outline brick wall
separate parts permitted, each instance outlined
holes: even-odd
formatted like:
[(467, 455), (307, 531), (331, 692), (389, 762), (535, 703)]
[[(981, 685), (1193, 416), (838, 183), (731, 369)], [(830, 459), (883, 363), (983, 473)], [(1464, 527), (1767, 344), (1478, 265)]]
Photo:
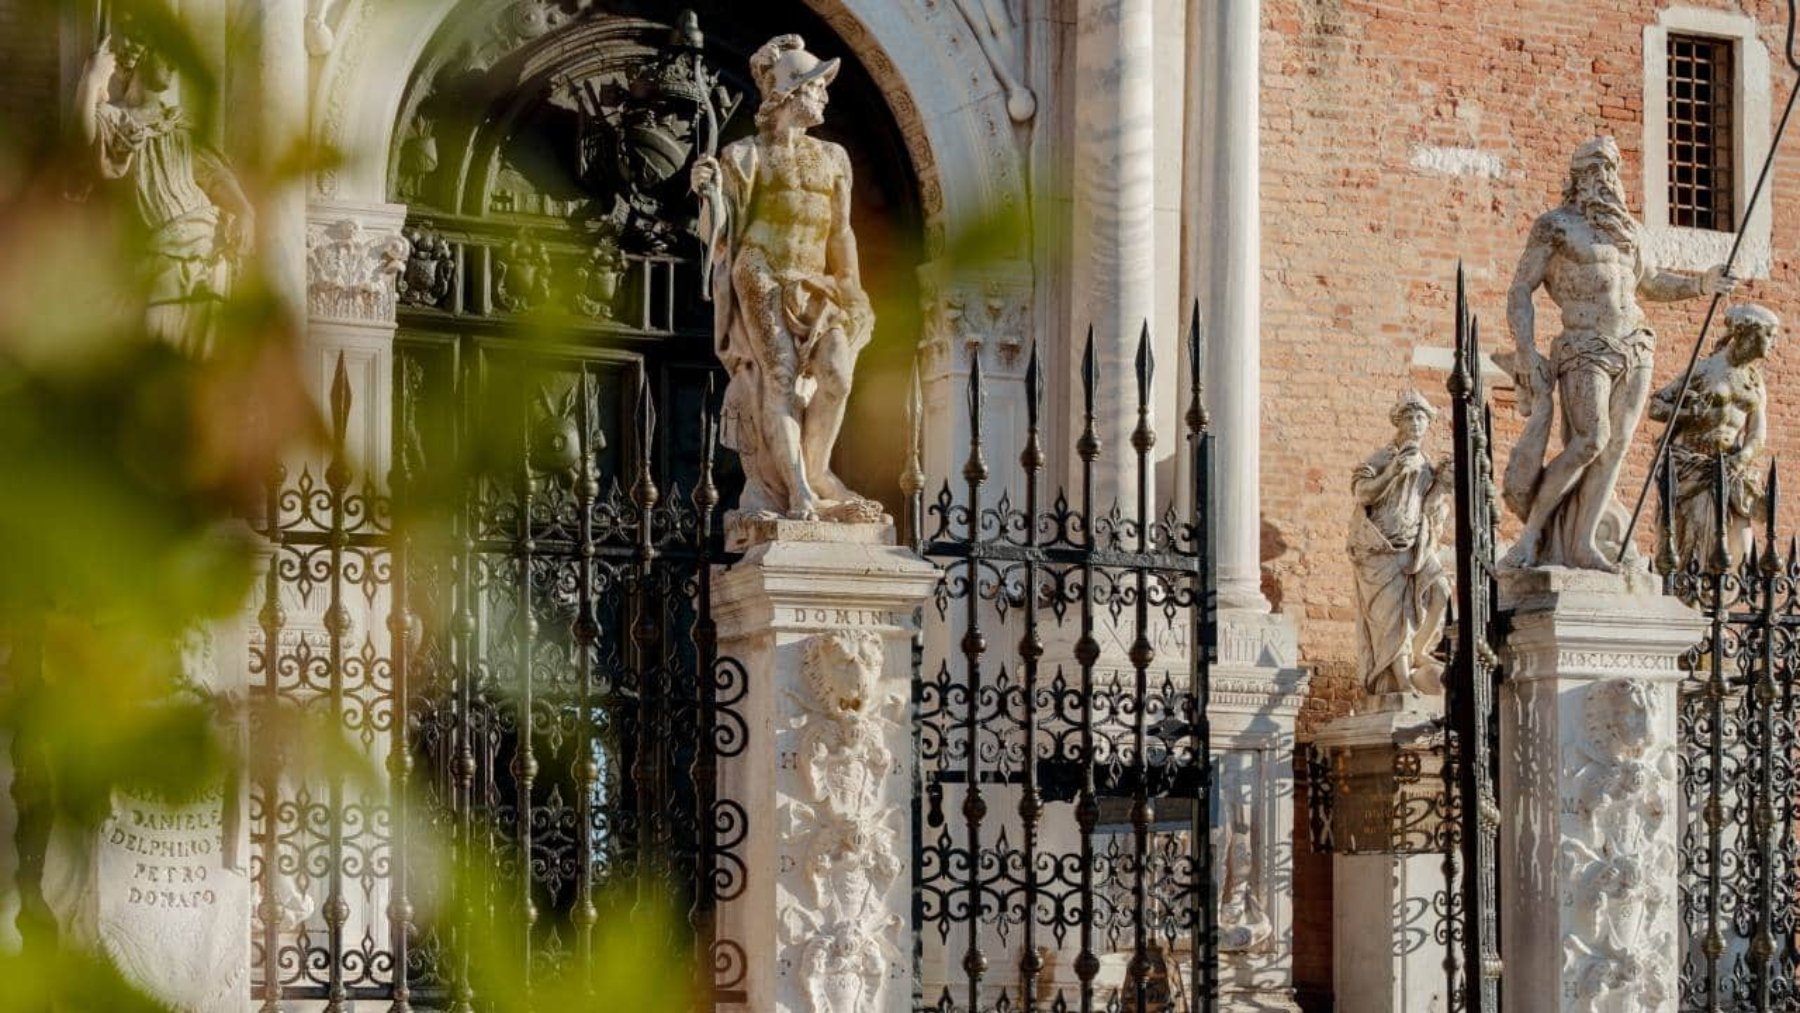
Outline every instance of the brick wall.
[[(1344, 552), (1350, 471), (1392, 435), (1386, 412), (1398, 388), (1414, 382), (1438, 405), (1447, 404), (1442, 374), (1411, 369), (1415, 345), (1450, 345), (1452, 278), (1461, 258), (1489, 351), (1511, 347), (1504, 320), (1505, 290), (1531, 222), (1558, 202), (1572, 148), (1596, 132), (1614, 134), (1625, 156), (1625, 182), (1634, 212), (1642, 212), (1643, 29), (1664, 5), (1626, 0), (1517, 0), (1504, 4), (1394, 0), (1264, 0), (1263, 71), (1264, 369), (1263, 492), (1266, 587), (1282, 608), (1299, 616), (1303, 662), (1317, 671), (1301, 736), (1355, 701), (1351, 577)], [(1792, 325), (1800, 320), (1800, 281), (1793, 252), (1800, 237), (1800, 164), (1791, 156), (1778, 163), (1773, 180), (1773, 270), (1769, 279), (1740, 287), (1741, 297), (1766, 304)], [(1300, 861), (1299, 972), (1306, 990), (1317, 997), (1330, 987), (1328, 864)], [(1776, 348), (1769, 367), (1772, 445), (1785, 461), (1800, 458), (1800, 353), (1790, 341)], [(1707, 300), (1645, 307), (1659, 335), (1656, 383), (1677, 373), (1695, 337)], [(1774, 115), (1786, 100), (1789, 75), (1781, 57), (1786, 7), (1772, 3), (1701, 3), (1689, 5), (1750, 14), (1770, 50)], [(1460, 173), (1414, 167), (1420, 148), (1473, 149)], [(1622, 486), (1635, 492), (1660, 426), (1645, 423)], [(1499, 391), (1500, 465), (1519, 427), (1509, 391)], [(1800, 497), (1789, 496), (1784, 521), (1800, 521)], [(1448, 451), (1447, 417), (1436, 429), (1438, 451)], [(1540, 322), (1540, 343), (1555, 332)]]
[(52, 136), (61, 107), (59, 40), (52, 11), (56, 5), (37, 0), (0, 0), (0, 158), (18, 158)]

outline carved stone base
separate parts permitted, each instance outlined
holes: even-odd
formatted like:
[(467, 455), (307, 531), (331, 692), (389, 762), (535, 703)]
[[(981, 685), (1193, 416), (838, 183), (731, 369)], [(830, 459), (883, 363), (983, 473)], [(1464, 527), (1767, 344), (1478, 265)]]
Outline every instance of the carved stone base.
[(1212, 832), (1221, 894), (1221, 1009), (1227, 1013), (1297, 1012), (1293, 989), (1293, 879), (1295, 723), (1310, 677), (1298, 664), (1297, 633), (1291, 616), (1246, 609), (1220, 609), (1219, 660), (1213, 672), (1212, 721), (1219, 804)]
[(1697, 612), (1650, 589), (1642, 574), (1618, 576), (1551, 568), (1501, 574), (1502, 606), (1515, 611), (1507, 647), (1509, 676), (1501, 695), (1501, 898), (1506, 1009), (1512, 1013), (1597, 1013), (1621, 1008), (1646, 1013), (1672, 1013), (1677, 1007), (1676, 969), (1679, 965), (1677, 824), (1680, 799), (1675, 747), (1679, 658), (1704, 635), (1705, 623)]
[[(1335, 798), (1334, 831), (1340, 851), (1333, 856), (1334, 992), (1339, 1013), (1435, 1013), (1446, 1008), (1443, 945), (1437, 939), (1437, 898), (1444, 886), (1441, 856), (1435, 853), (1345, 853), (1362, 842), (1345, 840), (1357, 834), (1337, 825), (1347, 806), (1358, 806), (1374, 823), (1372, 835), (1400, 848), (1428, 846), (1436, 824), (1435, 813), (1421, 809), (1441, 783), (1441, 769), (1429, 751), (1435, 734), (1432, 713), (1392, 709), (1344, 717), (1319, 730), (1314, 746), (1331, 752), (1334, 772), (1369, 769), (1387, 775), (1388, 790), (1371, 799)], [(1415, 791), (1393, 781), (1398, 748), (1424, 749)], [(1397, 802), (1405, 829), (1394, 826)]]
[(909, 655), (916, 612), (938, 580), (936, 568), (891, 543), (891, 526), (760, 520), (732, 525), (746, 557), (715, 577), (713, 602), (722, 656), (743, 664), (748, 692), (739, 709), (749, 733), (743, 753), (720, 761), (720, 796), (744, 804), (747, 830), (737, 856), (743, 860), (742, 893), (719, 907), (719, 938), (742, 949), (746, 1010), (799, 1013), (900, 1013), (909, 1007), (911, 854), (904, 817), (910, 801)]

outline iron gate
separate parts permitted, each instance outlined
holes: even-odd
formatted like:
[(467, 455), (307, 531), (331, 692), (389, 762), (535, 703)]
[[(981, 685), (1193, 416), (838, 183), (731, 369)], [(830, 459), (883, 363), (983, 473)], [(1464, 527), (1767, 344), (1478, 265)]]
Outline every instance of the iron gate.
[[(989, 502), (983, 368), (975, 362), (967, 390), (969, 445), (960, 500), (947, 482), (927, 511), (917, 473), (909, 484), (914, 539), (946, 571), (934, 605), (944, 628), (960, 627), (957, 654), (915, 678), (920, 789), (915, 804), (915, 957), (925, 966), (914, 1005), (938, 1011), (1210, 1011), (1217, 1008), (1217, 931), (1210, 817), (1212, 770), (1207, 705), (1215, 640), (1210, 498), (1210, 437), (1200, 397), (1197, 319), (1186, 348), (1194, 393), (1185, 418), (1193, 483), (1184, 506), (1157, 511), (1149, 496), (1150, 453), (1156, 441), (1149, 408), (1153, 370), (1147, 330), (1135, 360), (1139, 422), (1131, 438), (1139, 471), (1133, 510), (1099, 508), (1093, 474), (1102, 445), (1095, 421), (1096, 362), (1091, 333), (1082, 360), (1083, 429), (1075, 446), (1082, 479), (1075, 498), (1045, 495), (1040, 420), (1043, 376), (1034, 346), (1024, 378), (1029, 430), (1019, 456), (1022, 504), (1008, 490)], [(989, 635), (1003, 630), (1018, 641), (999, 664), (990, 659)], [(1159, 644), (1177, 630), (1189, 646), (1159, 665)], [(1124, 657), (1101, 646), (1114, 636), (1131, 640)], [(931, 967), (951, 968), (933, 988)], [(915, 385), (913, 418), (922, 412)]]
[(1681, 877), (1679, 906), (1683, 945), (1679, 1009), (1699, 1013), (1767, 1013), (1800, 1005), (1800, 843), (1796, 839), (1796, 672), (1800, 667), (1800, 554), (1790, 538), (1784, 549), (1776, 524), (1780, 493), (1773, 463), (1763, 493), (1761, 537), (1735, 560), (1727, 549), (1726, 504), (1731, 501), (1723, 455), (1715, 463), (1712, 488), (1715, 540), (1706, 559), (1677, 560), (1669, 508), (1675, 497), (1676, 467), (1662, 468), (1659, 553), (1666, 589), (1709, 617), (1709, 636), (1686, 655), (1678, 716), (1679, 770), (1683, 797), (1679, 846)]
[(359, 1000), (381, 1000), (394, 1009), (484, 1009), (470, 955), (489, 936), (503, 944), (521, 986), (590, 970), (596, 925), (635, 917), (651, 895), (687, 914), (668, 942), (693, 952), (699, 998), (729, 997), (742, 967), (735, 945), (713, 937), (713, 906), (741, 888), (745, 871), (734, 851), (748, 815), (736, 801), (714, 797), (714, 760), (742, 749), (748, 731), (734, 708), (747, 686), (741, 667), (717, 656), (708, 602), (710, 564), (720, 560), (712, 457), (716, 420), (703, 408), (698, 480), (691, 491), (660, 481), (653, 455), (657, 415), (642, 363), (597, 350), (493, 344), (460, 357), (403, 345), (397, 357), (396, 442), (391, 499), (350, 465), (351, 384), (341, 356), (330, 396), (332, 448), (328, 462), (271, 476), (262, 530), (270, 554), (251, 675), (265, 715), (312, 713), (386, 773), (360, 782), (336, 767), (325, 777), (289, 776), (280, 756), (261, 766), (251, 792), (252, 870), (259, 894), (253, 943), (254, 995), (271, 1012), (290, 1000), (323, 1000), (332, 1011)]

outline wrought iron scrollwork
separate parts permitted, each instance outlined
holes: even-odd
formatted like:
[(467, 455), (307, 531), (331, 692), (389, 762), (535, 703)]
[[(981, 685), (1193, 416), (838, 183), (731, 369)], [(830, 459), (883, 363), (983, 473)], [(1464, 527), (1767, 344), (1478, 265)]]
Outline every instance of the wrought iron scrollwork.
[[(1034, 346), (1023, 377), (1027, 427), (1016, 470), (992, 500), (985, 431), (987, 379), (980, 362), (972, 363), (967, 392), (969, 442), (958, 492), (947, 483), (927, 506), (916, 447), (902, 480), (909, 502), (907, 525), (922, 553), (946, 568), (932, 607), (955, 638), (950, 657), (919, 669), (915, 691), (920, 785), (915, 807), (915, 931), (944, 951), (949, 973), (938, 994), (914, 996), (916, 1006), (943, 1011), (1216, 1010), (1218, 931), (1211, 809), (1214, 778), (1208, 703), (1216, 639), (1211, 521), (1211, 434), (1201, 399), (1198, 314), (1186, 342), (1192, 399), (1186, 415), (1190, 484), (1161, 512), (1150, 502), (1152, 361), (1148, 331), (1141, 334), (1135, 368), (1139, 422), (1130, 436), (1138, 477), (1130, 510), (1096, 507), (1095, 468), (1102, 448), (1094, 411), (1099, 374), (1091, 333), (1082, 360), (1082, 430), (1074, 448), (1081, 465), (1079, 493), (1045, 496), (1041, 364)], [(924, 411), (915, 379), (909, 415), (917, 425)], [(1002, 632), (1017, 639), (1007, 651), (995, 643)]]
[[(341, 359), (330, 392), (332, 439), (327, 460), (271, 473), (259, 529), (269, 552), (252, 667), (264, 714), (310, 712), (337, 728), (386, 775), (382, 784), (357, 783), (335, 768), (326, 776), (284, 774), (281, 762), (262, 764), (252, 790), (255, 996), (269, 1012), (295, 1001), (322, 1001), (329, 1010), (378, 999), (392, 1010), (483, 1007), (469, 961), (475, 909), (513, 938), (523, 980), (590, 971), (597, 924), (632, 916), (631, 881), (687, 914), (674, 945), (692, 945), (698, 995), (709, 1004), (741, 990), (741, 947), (716, 935), (714, 905), (743, 889), (746, 807), (716, 793), (716, 758), (742, 752), (750, 730), (740, 710), (748, 685), (743, 666), (718, 654), (709, 598), (712, 564), (726, 560), (714, 521), (720, 495), (712, 480), (717, 420), (710, 391), (698, 420), (706, 458), (691, 496), (655, 471), (656, 408), (639, 369), (630, 422), (610, 438), (599, 406), (603, 359), (579, 356), (540, 362), (523, 350), (466, 366), (452, 385), (405, 346), (398, 352), (395, 468), (386, 491), (352, 465), (350, 376)], [(457, 390), (456, 432), (440, 442), (466, 457), (426, 456), (418, 401), (433, 389)], [(477, 860), (493, 874), (470, 884), (444, 873)], [(488, 459), (468, 452), (493, 432), (511, 452)], [(447, 845), (452, 862), (435, 860), (433, 845)], [(609, 439), (625, 452), (604, 459)]]

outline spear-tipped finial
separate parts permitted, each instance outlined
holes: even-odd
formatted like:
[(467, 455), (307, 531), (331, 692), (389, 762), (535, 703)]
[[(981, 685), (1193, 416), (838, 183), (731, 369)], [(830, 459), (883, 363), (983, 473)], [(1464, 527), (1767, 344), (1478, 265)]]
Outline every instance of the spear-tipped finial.
[(1190, 401), (1185, 420), (1191, 434), (1197, 435), (1204, 432), (1210, 425), (1209, 415), (1205, 407), (1204, 395), (1201, 322), (1199, 302), (1197, 298), (1193, 304), (1187, 339), (1187, 351), (1190, 386)]
[(1098, 380), (1098, 369), (1095, 350), (1093, 326), (1090, 324), (1087, 330), (1081, 368), (1081, 377), (1083, 388), (1083, 402), (1085, 414), (1091, 418), (1094, 412), (1095, 396)]
[(922, 387), (918, 360), (915, 356), (912, 365), (906, 407), (907, 437), (907, 449), (905, 462), (900, 478), (901, 490), (910, 497), (922, 491), (925, 479), (921, 458), (923, 438), (923, 410)]
[(1134, 361), (1140, 410), (1149, 404), (1151, 387), (1154, 369), (1154, 357), (1151, 345), (1147, 319), (1141, 325), (1140, 336)]
[(1035, 428), (1039, 422), (1042, 399), (1040, 358), (1037, 344), (1034, 339), (1029, 349), (1025, 376), (1026, 402), (1028, 426)]
[(346, 443), (348, 422), (352, 401), (351, 389), (348, 376), (345, 354), (340, 350), (336, 357), (333, 379), (330, 387), (329, 398), (331, 415), (333, 444), (335, 448), (342, 449)]
[(650, 393), (647, 369), (640, 368), (637, 393), (638, 437), (639, 452), (634, 485), (638, 506), (647, 510), (657, 502), (659, 495), (652, 473), (652, 461), (656, 414)]
[(708, 372), (701, 405), (700, 420), (701, 438), (700, 473), (691, 496), (694, 505), (704, 516), (718, 505), (720, 497), (714, 479), (714, 473), (717, 439), (717, 420), (713, 405), (715, 384), (715, 376)]
[(1776, 521), (1779, 497), (1779, 480), (1776, 460), (1772, 457), (1770, 462), (1765, 488), (1765, 510), (1766, 554), (1761, 561), (1765, 574), (1772, 576), (1779, 572), (1780, 560), (1777, 546)]

